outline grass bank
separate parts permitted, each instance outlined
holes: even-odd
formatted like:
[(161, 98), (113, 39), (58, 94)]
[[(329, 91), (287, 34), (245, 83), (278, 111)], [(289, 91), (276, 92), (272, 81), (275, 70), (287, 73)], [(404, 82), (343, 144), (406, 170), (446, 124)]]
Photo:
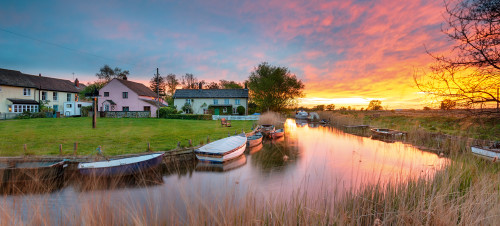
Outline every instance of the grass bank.
[(211, 141), (225, 137), (243, 129), (247, 132), (252, 128), (253, 121), (232, 121), (232, 127), (221, 127), (220, 121), (202, 120), (187, 120), (140, 118), (98, 118), (97, 129), (92, 129), (91, 118), (45, 118), (21, 120), (9, 120), (0, 122), (0, 156), (15, 156), (24, 155), (24, 144), (27, 145), (27, 155), (59, 155), (59, 145), (62, 144), (63, 154), (73, 154), (74, 142), (78, 142), (78, 155), (86, 155), (94, 153), (97, 147), (101, 146), (105, 155), (113, 155), (143, 152), (147, 150), (147, 144), (150, 143), (151, 151), (164, 151), (176, 148), (179, 141), (183, 147), (189, 145), (189, 139), (195, 145), (207, 142), (208, 135)]

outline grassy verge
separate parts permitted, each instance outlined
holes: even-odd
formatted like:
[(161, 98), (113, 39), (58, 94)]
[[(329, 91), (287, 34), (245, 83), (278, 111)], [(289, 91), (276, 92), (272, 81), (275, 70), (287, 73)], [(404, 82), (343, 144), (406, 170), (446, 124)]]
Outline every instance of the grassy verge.
[(0, 121), (0, 156), (18, 156), (24, 154), (24, 144), (27, 145), (27, 155), (54, 155), (59, 154), (59, 145), (62, 144), (64, 154), (73, 154), (74, 142), (78, 142), (78, 155), (87, 155), (93, 153), (99, 145), (105, 154), (112, 155), (143, 152), (147, 150), (147, 144), (150, 143), (151, 151), (164, 151), (173, 149), (177, 147), (177, 142), (181, 142), (182, 147), (188, 146), (189, 139), (195, 145), (207, 142), (207, 135), (211, 141), (225, 137), (230, 133), (240, 132), (243, 128), (247, 133), (251, 128), (254, 121), (232, 121), (232, 127), (221, 127), (220, 121), (159, 119), (149, 118), (144, 119), (128, 118), (117, 119), (111, 118), (99, 118), (97, 124), (97, 128), (92, 130), (91, 118), (61, 118), (57, 119), (42, 118), (38, 119)]

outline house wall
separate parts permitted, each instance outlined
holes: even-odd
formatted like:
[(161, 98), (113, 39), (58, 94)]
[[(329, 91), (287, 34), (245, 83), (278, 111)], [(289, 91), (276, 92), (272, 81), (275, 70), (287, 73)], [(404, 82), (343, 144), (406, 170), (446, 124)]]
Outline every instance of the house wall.
[[(68, 92), (52, 91), (42, 90), (37, 90), (39, 89), (35, 90), (35, 101), (42, 100), (42, 92), (46, 92), (47, 94), (47, 98), (45, 102), (45, 106), (50, 107), (53, 109), (56, 104), (58, 107), (58, 111), (56, 112), (60, 112), (62, 116), (63, 115), (65, 111), (65, 107), (64, 103), (68, 101), (67, 96)], [(77, 93), (68, 93), (72, 96), (70, 102), (75, 101)], [(56, 92), (57, 94), (57, 100), (53, 100), (53, 93)]]
[[(6, 99), (8, 98), (21, 99), (29, 99), (37, 101), (41, 100), (41, 95), (43, 91), (47, 92), (47, 102), (46, 106), (54, 108), (54, 105), (58, 105), (58, 112), (61, 112), (62, 115), (64, 111), (64, 102), (67, 102), (67, 96), (68, 92), (57, 92), (58, 96), (57, 100), (53, 100), (53, 93), (56, 91), (51, 91), (39, 90), (34, 88), (30, 88), (31, 92), (29, 96), (24, 96), (24, 87), (20, 87), (6, 86), (2, 85), (0, 93), (0, 112), (5, 113), (9, 111), (7, 106), (12, 103)], [(71, 93), (71, 101), (74, 101), (76, 93)]]
[[(236, 108), (239, 106), (244, 106), (247, 113), (247, 98), (221, 98), (223, 99), (217, 98), (191, 98), (192, 100), (191, 105), (193, 110), (193, 114), (202, 114), (204, 113), (204, 109), (208, 109), (209, 106), (214, 104), (214, 99), (218, 99), (218, 104), (224, 104), (224, 99), (229, 99), (229, 104), (234, 105), (231, 107)], [(178, 111), (181, 111), (183, 106), (186, 102), (186, 98), (178, 98), (174, 99), (174, 105)], [(236, 99), (240, 99), (240, 104), (236, 106)], [(228, 113), (231, 114), (232, 112)]]
[[(107, 100), (111, 100), (117, 104), (113, 110), (110, 105), (110, 111), (122, 111), (124, 106), (128, 106), (130, 111), (143, 111), (145, 106), (150, 106), (151, 110), (151, 116), (156, 118), (156, 113), (157, 107), (139, 99), (148, 99), (152, 100), (155, 98), (151, 97), (140, 96), (119, 81), (115, 79), (116, 80), (111, 80), (108, 84), (99, 90), (98, 107), (98, 111), (104, 111), (104, 105), (103, 103)], [(122, 93), (124, 92), (128, 92), (128, 98), (123, 98)], [(104, 92), (109, 92), (109, 97), (104, 97)]]

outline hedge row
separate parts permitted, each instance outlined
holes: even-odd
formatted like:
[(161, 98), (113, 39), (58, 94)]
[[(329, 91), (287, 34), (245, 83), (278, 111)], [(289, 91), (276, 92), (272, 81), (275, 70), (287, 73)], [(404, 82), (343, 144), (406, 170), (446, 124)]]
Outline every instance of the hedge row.
[(173, 119), (180, 119), (197, 120), (212, 120), (212, 115), (208, 115), (200, 114), (202, 115), (196, 114), (167, 114), (162, 116), (162, 118)]

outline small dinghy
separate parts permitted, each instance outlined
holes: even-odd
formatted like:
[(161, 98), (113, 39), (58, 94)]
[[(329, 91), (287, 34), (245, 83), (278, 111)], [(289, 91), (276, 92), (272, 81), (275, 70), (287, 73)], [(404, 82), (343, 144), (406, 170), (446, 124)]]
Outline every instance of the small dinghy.
[(64, 168), (68, 165), (63, 161), (55, 161), (33, 160), (14, 160), (16, 161), (0, 162), (0, 190), (8, 192), (14, 189), (27, 192), (48, 191), (56, 185), (58, 181), (62, 181), (64, 173)]
[(272, 139), (276, 139), (284, 136), (284, 129), (280, 129), (276, 130), (273, 132), (271, 134)]
[(199, 148), (195, 150), (196, 157), (201, 161), (204, 161), (220, 163), (228, 161), (242, 155), (246, 147), (247, 141), (247, 136), (236, 135), (218, 140), (210, 143)]
[(258, 145), (262, 143), (263, 135), (259, 132), (258, 132), (251, 136), (248, 136), (247, 139), (247, 147), (250, 148)]
[(307, 119), (308, 117), (308, 113), (302, 110), (300, 110), (296, 112), (295, 118), (298, 119)]
[(130, 175), (144, 171), (148, 170), (161, 164), (163, 157), (164, 153), (156, 153), (154, 154), (150, 154), (132, 157), (117, 159), (106, 161), (102, 161), (83, 163), (78, 163), (78, 168), (79, 172), (83, 175), (102, 176), (106, 177), (113, 176), (117, 176)]
[(372, 128), (374, 129), (370, 129), (372, 133), (373, 136), (378, 137), (395, 137), (402, 136), (406, 134), (405, 132), (398, 131), (396, 130), (388, 129)]
[(264, 137), (270, 137), (271, 133), (275, 131), (275, 129), (274, 125), (273, 125), (266, 124), (261, 126), (260, 131)]
[(493, 161), (496, 162), (500, 161), (500, 145), (494, 145), (490, 147), (471, 146), (471, 150), (474, 155), (482, 157)]

